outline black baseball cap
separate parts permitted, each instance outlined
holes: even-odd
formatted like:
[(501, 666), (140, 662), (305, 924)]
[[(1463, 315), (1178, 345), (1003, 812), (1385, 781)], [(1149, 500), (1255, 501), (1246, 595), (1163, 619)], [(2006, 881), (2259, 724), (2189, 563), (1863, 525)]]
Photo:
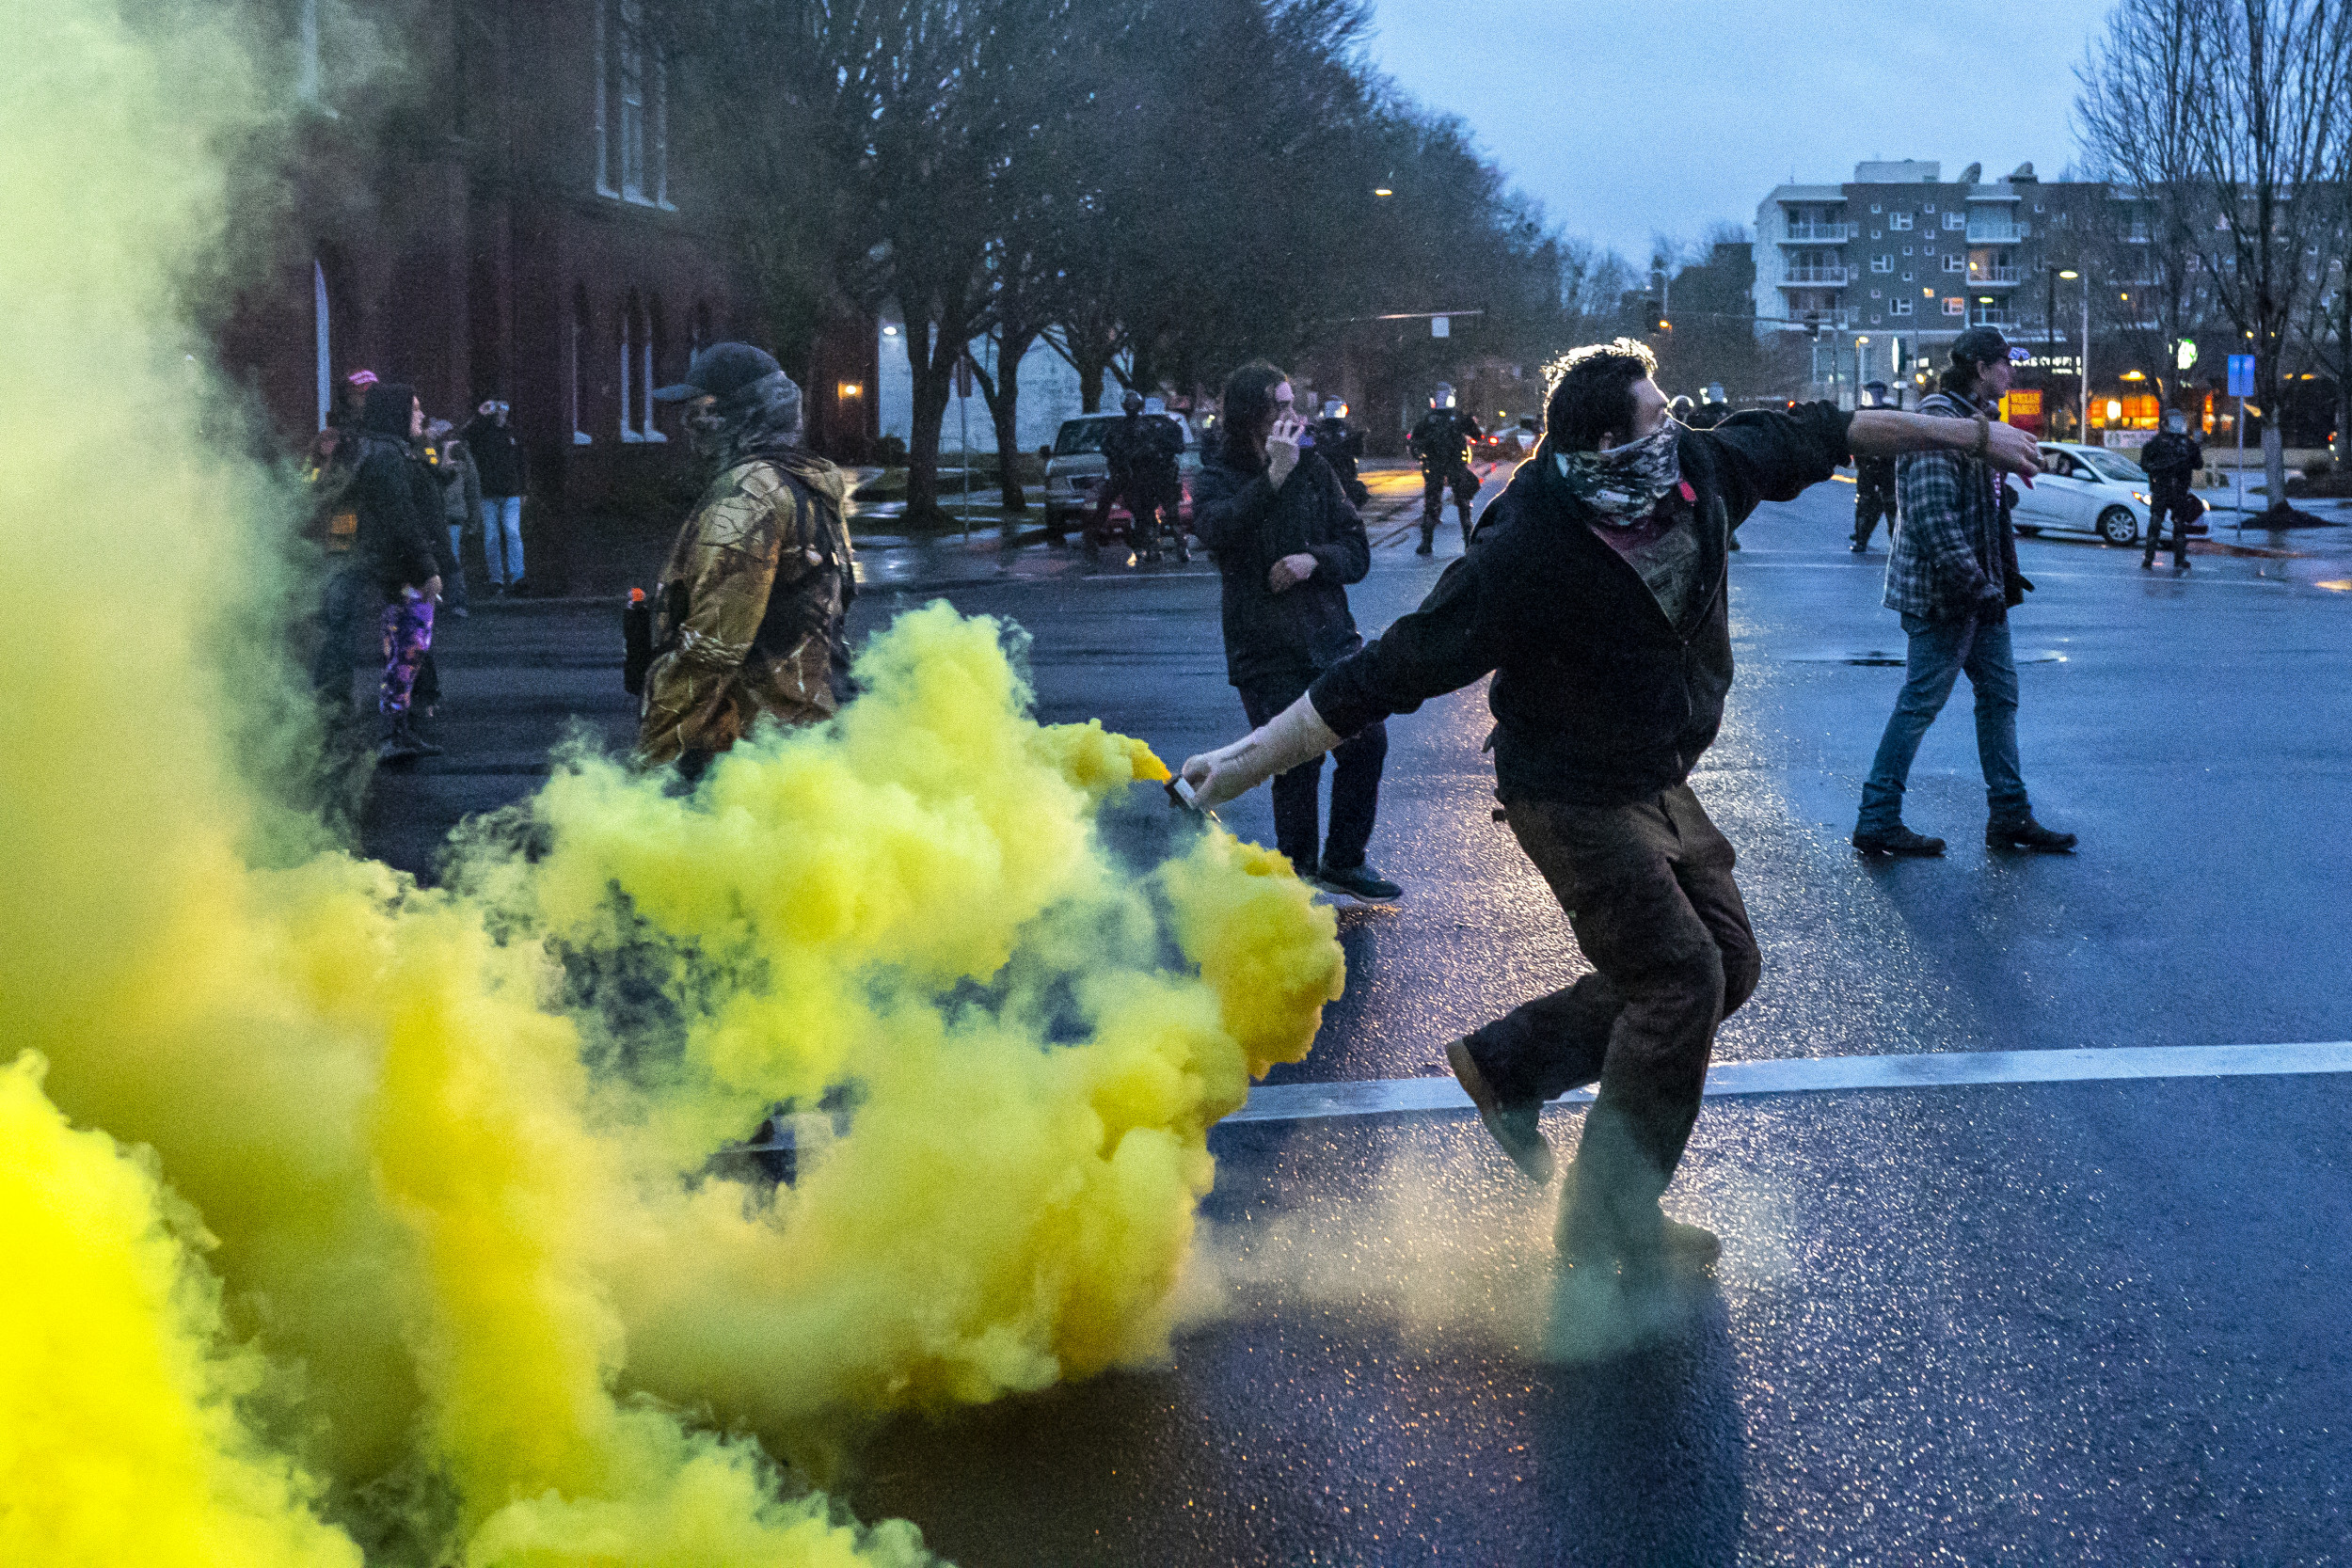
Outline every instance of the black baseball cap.
[(1965, 360), (1987, 364), (2007, 361), (2012, 358), (2011, 346), (1996, 327), (1978, 324), (1963, 330), (1951, 345), (1950, 356), (1955, 361)]
[(657, 388), (650, 395), (655, 402), (678, 403), (707, 395), (724, 399), (782, 370), (778, 361), (765, 351), (746, 343), (729, 341), (713, 344), (693, 356), (684, 382)]

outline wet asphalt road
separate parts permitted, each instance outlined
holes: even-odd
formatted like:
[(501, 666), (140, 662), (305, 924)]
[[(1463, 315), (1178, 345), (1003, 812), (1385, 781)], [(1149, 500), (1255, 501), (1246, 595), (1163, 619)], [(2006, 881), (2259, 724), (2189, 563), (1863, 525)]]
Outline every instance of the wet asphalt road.
[[(1203, 1232), (1203, 1307), (1170, 1364), (878, 1433), (850, 1494), (861, 1513), (912, 1516), (939, 1551), (963, 1563), (2331, 1562), (2352, 1559), (2352, 1336), (2342, 1246), (2352, 1220), (2352, 1080), (2313, 1076), (1822, 1092), (1709, 1102), (1667, 1206), (1723, 1230), (1727, 1251), (1713, 1281), (1637, 1303), (1552, 1274), (1547, 1208), (1461, 1116), (1226, 1126)], [(1953, 841), (1944, 862), (1862, 862), (1846, 845), (1862, 776), (1902, 673), (1845, 658), (1901, 645), (1877, 597), (1884, 555), (1846, 552), (1846, 485), (1758, 514), (1732, 567), (1740, 675), (1724, 733), (1693, 784), (1735, 844), (1766, 963), (1757, 995), (1721, 1033), (1721, 1058), (2352, 1038), (2346, 765), (2352, 758), (2352, 590), (2351, 547), (2335, 530), (2284, 541), (2317, 559), (2201, 556), (2187, 580), (2138, 572), (2137, 552), (2041, 539), (2020, 545), (2038, 591), (2017, 619), (2022, 716), (2026, 775), (2043, 820), (2084, 834), (2078, 856), (2020, 859), (1990, 853), (1964, 692), (1931, 735), (1914, 776), (1908, 820)], [(1351, 980), (1297, 1078), (1395, 1078), (1428, 1071), (1447, 1037), (1583, 968), (1562, 915), (1490, 812), (1484, 706), (1468, 692), (1395, 721), (1374, 859), (1410, 890), (1402, 906), (1343, 916)], [(1041, 718), (1100, 717), (1176, 758), (1239, 734), (1207, 569), (1097, 570), (1031, 550), (1007, 575), (933, 555), (869, 553), (866, 625), (901, 604), (885, 583), (968, 576), (948, 596), (1027, 627)], [(444, 640), (446, 758), (374, 788), (370, 847), (421, 870), (451, 821), (532, 788), (548, 745), (575, 717), (619, 739), (629, 727), (604, 607), (539, 605), (482, 610)], [(1416, 561), (1408, 531), (1382, 547), (1355, 604), (1368, 630), (1411, 607), (1458, 544)], [(1167, 830), (1166, 806), (1138, 791), (1111, 832), (1140, 849)], [(1271, 832), (1263, 792), (1225, 813), (1245, 836)], [(1560, 1109), (1549, 1124), (1565, 1148), (1581, 1113)]]

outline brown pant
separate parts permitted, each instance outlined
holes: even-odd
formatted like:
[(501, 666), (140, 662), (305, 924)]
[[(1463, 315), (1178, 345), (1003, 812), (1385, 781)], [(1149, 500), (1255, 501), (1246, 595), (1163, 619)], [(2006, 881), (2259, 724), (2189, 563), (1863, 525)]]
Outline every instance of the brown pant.
[(1560, 991), (1528, 1002), (1468, 1037), (1470, 1056), (1506, 1107), (1529, 1107), (1597, 1080), (1600, 1085), (1579, 1161), (1612, 1167), (1597, 1173), (1631, 1197), (1656, 1198), (1672, 1177), (1697, 1115), (1715, 1027), (1752, 994), (1759, 974), (1758, 950), (1733, 876), (1736, 854), (1686, 784), (1629, 806), (1594, 809), (1524, 799), (1504, 801), (1505, 816), (1526, 853), (1556, 895), (1594, 971)]

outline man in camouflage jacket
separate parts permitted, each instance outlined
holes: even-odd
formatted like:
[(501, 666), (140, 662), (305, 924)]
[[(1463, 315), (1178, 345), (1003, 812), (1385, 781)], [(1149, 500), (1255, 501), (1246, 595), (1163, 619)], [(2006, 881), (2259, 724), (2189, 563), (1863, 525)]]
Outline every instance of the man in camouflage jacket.
[(656, 390), (656, 401), (688, 404), (687, 428), (698, 453), (716, 462), (716, 473), (682, 530), (664, 567), (656, 657), (647, 673), (637, 751), (648, 766), (674, 761), (691, 778), (750, 730), (763, 713), (785, 724), (818, 723), (834, 714), (847, 695), (846, 610), (854, 594), (847, 474), (801, 448), (800, 390), (767, 353), (741, 343), (719, 343), (696, 356), (686, 382)]

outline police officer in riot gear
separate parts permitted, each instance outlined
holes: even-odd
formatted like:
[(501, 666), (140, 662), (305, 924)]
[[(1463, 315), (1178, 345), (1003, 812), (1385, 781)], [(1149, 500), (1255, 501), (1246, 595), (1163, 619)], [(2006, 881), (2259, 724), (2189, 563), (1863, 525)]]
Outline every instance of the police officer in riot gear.
[[(1863, 554), (1879, 522), (1883, 519), (1891, 546), (1897, 524), (1896, 465), (1892, 457), (1859, 457), (1855, 460), (1857, 495), (1851, 551)], [(1880, 408), (1892, 406), (1887, 383), (1874, 380), (1864, 387), (1864, 408)]]
[(1686, 426), (1692, 425), (1696, 407), (1692, 398), (1687, 395), (1678, 395), (1670, 402), (1669, 410), (1671, 418), (1677, 422)]
[(1141, 561), (1156, 562), (1162, 556), (1162, 513), (1178, 560), (1189, 561), (1178, 514), (1180, 483), (1177, 460), (1183, 446), (1182, 435), (1164, 415), (1145, 416), (1146, 400), (1139, 391), (1130, 388), (1122, 400), (1123, 419), (1111, 426), (1103, 438), (1103, 450), (1108, 470), (1088, 533), (1089, 552), (1097, 548), (1105, 531), (1110, 506), (1123, 502), (1131, 517), (1131, 539)]
[(1724, 388), (1719, 384), (1709, 383), (1703, 388), (1699, 405), (1688, 418), (1677, 417), (1692, 429), (1713, 429), (1732, 413), (1725, 398)]
[(1345, 404), (1336, 398), (1326, 398), (1322, 405), (1322, 415), (1313, 427), (1314, 448), (1336, 474), (1351, 504), (1360, 511), (1370, 499), (1369, 487), (1359, 479), (1359, 463), (1363, 451), (1363, 433), (1350, 429), (1345, 420)]
[(1471, 499), (1481, 483), (1470, 466), (1470, 445), (1484, 434), (1470, 411), (1458, 407), (1452, 386), (1439, 382), (1431, 397), (1429, 410), (1408, 435), (1408, 443), (1420, 463), (1424, 483), (1424, 506), (1418, 555), (1433, 554), (1435, 531), (1445, 489), (1452, 487), (1466, 549), (1471, 535)]

